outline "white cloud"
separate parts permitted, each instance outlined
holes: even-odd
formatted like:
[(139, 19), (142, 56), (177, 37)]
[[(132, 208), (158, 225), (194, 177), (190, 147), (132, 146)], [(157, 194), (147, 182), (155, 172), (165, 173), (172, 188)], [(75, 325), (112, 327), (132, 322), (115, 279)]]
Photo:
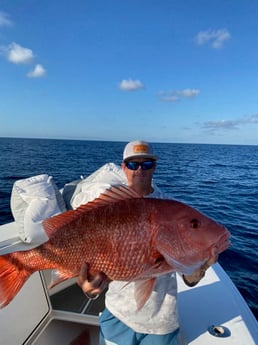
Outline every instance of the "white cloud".
[(159, 94), (160, 100), (167, 102), (175, 102), (181, 100), (179, 99), (187, 98), (191, 98), (196, 97), (200, 94), (200, 90), (197, 89), (193, 89), (188, 88), (181, 90), (177, 90), (161, 91)]
[(178, 91), (178, 94), (183, 97), (188, 98), (190, 98), (198, 96), (200, 92), (200, 90), (194, 89), (185, 89), (181, 91)]
[(119, 88), (124, 91), (133, 91), (138, 90), (143, 88), (144, 86), (141, 81), (137, 80), (127, 79), (126, 81), (125, 79), (121, 81), (119, 85)]
[(1, 50), (5, 55), (8, 61), (12, 63), (19, 64), (26, 64), (32, 62), (34, 58), (34, 55), (31, 49), (23, 47), (14, 42), (9, 45), (5, 47), (2, 47)]
[(46, 71), (41, 64), (37, 64), (34, 69), (27, 74), (28, 77), (31, 78), (38, 78), (44, 76), (46, 73)]
[(225, 42), (230, 39), (231, 39), (231, 35), (227, 29), (220, 29), (218, 30), (211, 30), (201, 31), (196, 35), (195, 39), (194, 39), (197, 45), (211, 44), (211, 45), (214, 49), (218, 49), (222, 47)]
[(9, 27), (13, 25), (13, 22), (9, 19), (9, 15), (6, 13), (2, 11), (0, 11), (0, 27)]
[[(11, 63), (18, 64), (29, 64), (33, 62), (35, 58), (33, 51), (31, 49), (23, 47), (16, 43), (14, 42), (6, 46), (0, 46), (0, 55), (1, 55), (5, 56), (7, 60)], [(46, 72), (45, 68), (40, 64), (36, 64), (33, 70), (32, 70), (27, 73), (27, 77), (32, 78), (38, 78), (43, 76), (47, 73)]]
[(214, 121), (210, 121), (204, 122), (203, 127), (204, 128), (212, 131), (225, 130), (239, 129), (239, 127), (240, 127), (247, 124), (258, 124), (258, 114), (256, 114), (248, 117), (244, 117), (239, 119), (233, 120), (226, 120)]

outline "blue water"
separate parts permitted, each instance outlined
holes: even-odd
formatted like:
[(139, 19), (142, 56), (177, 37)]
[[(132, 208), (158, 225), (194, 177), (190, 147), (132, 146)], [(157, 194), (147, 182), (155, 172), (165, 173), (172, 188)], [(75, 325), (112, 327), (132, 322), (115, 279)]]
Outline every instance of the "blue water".
[[(187, 203), (193, 206), (226, 226), (232, 234), (232, 246), (220, 256), (220, 263), (234, 282), (249, 305), (258, 320), (258, 201), (258, 146), (209, 145), (187, 144), (176, 144), (154, 143), (154, 148), (160, 159), (155, 176), (155, 182), (172, 197)], [(84, 141), (60, 140), (0, 138), (0, 225), (13, 220), (9, 205), (12, 186), (16, 180), (39, 174), (46, 173), (54, 177), (56, 184), (61, 188), (65, 183), (88, 175), (104, 164), (111, 161), (120, 164), (122, 151), (125, 143), (119, 142)]]

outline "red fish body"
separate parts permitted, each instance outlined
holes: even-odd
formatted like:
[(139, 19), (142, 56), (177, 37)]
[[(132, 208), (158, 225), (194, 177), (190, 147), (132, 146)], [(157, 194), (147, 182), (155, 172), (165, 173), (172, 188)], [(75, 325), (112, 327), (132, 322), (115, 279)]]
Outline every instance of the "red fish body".
[(184, 273), (190, 273), (199, 267), (213, 255), (224, 251), (229, 245), (229, 232), (222, 226), (190, 207), (178, 201), (142, 198), (136, 197), (135, 193), (126, 187), (114, 187), (93, 202), (83, 205), (76, 210), (66, 212), (43, 221), (43, 226), (50, 240), (42, 245), (34, 249), (5, 255), (0, 258), (0, 306), (3, 307), (9, 303), (32, 273), (39, 270), (52, 269), (57, 269), (61, 276), (60, 281), (77, 276), (83, 263), (87, 262), (93, 271), (102, 271), (112, 280), (122, 280), (126, 281), (151, 279), (161, 274), (173, 271), (178, 271)]

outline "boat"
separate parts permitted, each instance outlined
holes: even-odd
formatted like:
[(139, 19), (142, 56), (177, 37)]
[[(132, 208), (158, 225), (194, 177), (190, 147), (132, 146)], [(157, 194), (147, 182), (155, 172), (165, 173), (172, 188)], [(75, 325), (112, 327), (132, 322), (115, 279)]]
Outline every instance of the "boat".
[[(98, 317), (105, 305), (105, 291), (96, 300), (89, 300), (77, 284), (75, 279), (71, 279), (60, 284), (51, 289), (47, 288), (51, 280), (52, 271), (35, 272), (28, 280), (10, 304), (0, 310), (0, 344), (17, 345), (54, 345), (58, 344), (67, 345), (98, 345), (99, 328)], [(178, 286), (178, 305), (180, 324), (180, 330), (178, 338), (179, 345), (217, 345), (221, 344), (240, 345), (258, 345), (258, 324), (247, 304), (234, 284), (220, 264), (216, 263), (208, 269), (204, 278), (194, 287), (187, 287), (180, 276), (177, 276)], [(67, 184), (60, 192), (69, 204), (92, 199), (96, 197), (96, 188), (99, 191), (116, 182), (124, 183), (120, 170), (113, 163), (109, 163), (87, 178)], [(0, 226), (0, 256), (13, 251), (27, 249), (34, 247), (36, 243), (25, 243), (20, 230), (17, 220)], [(75, 193), (78, 198), (73, 198)]]

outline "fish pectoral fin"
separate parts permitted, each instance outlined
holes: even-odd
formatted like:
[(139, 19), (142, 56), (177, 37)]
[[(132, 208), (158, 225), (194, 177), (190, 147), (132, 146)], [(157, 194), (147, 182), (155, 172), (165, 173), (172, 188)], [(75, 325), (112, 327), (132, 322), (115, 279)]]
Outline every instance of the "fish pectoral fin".
[(144, 280), (140, 280), (135, 282), (135, 289), (134, 293), (137, 306), (138, 311), (139, 310), (142, 308), (149, 298), (153, 289), (154, 283), (155, 285), (156, 278), (150, 278), (152, 279)]
[(76, 276), (75, 274), (73, 275), (70, 273), (66, 272), (56, 269), (57, 270), (52, 270), (51, 275), (51, 281), (48, 287), (50, 289), (62, 282), (66, 280), (70, 279)]

